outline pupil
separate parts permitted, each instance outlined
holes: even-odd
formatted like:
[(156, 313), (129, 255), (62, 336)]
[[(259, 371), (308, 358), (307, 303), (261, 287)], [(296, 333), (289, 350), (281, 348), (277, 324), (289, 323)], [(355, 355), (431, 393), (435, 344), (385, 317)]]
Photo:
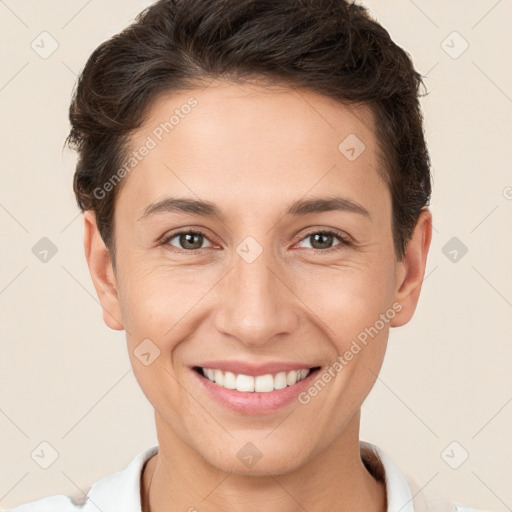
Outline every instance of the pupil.
[[(202, 235), (198, 234), (190, 233), (188, 233), (181, 236), (181, 240), (183, 248), (193, 249), (200, 248), (202, 239)], [(199, 242), (199, 244), (194, 244), (193, 242), (193, 238), (196, 237), (200, 237)]]
[[(329, 242), (332, 241), (332, 235), (328, 234), (320, 233), (313, 235), (315, 243), (316, 242), (317, 242), (320, 236), (321, 237), (327, 238), (327, 242), (322, 243), (320, 238), (320, 246), (325, 245), (326, 245), (328, 249), (329, 245)], [(326, 248), (324, 247), (319, 247), (322, 248)]]

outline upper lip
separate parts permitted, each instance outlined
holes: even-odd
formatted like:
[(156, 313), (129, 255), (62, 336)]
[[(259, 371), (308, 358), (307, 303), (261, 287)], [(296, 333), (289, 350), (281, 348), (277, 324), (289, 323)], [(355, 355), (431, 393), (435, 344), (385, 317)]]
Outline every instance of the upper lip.
[(288, 372), (293, 370), (297, 370), (313, 368), (317, 366), (308, 363), (282, 362), (252, 363), (242, 361), (223, 360), (219, 361), (205, 361), (192, 366), (195, 367), (218, 369), (225, 372), (229, 371), (235, 374), (242, 374), (250, 376), (257, 376), (269, 374), (275, 374), (281, 372)]

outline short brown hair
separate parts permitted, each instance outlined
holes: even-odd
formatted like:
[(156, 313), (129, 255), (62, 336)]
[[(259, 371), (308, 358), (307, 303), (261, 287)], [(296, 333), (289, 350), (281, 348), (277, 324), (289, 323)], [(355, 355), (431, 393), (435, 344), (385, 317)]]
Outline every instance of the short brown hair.
[(114, 187), (100, 199), (94, 191), (106, 183), (123, 164), (130, 134), (141, 125), (145, 114), (159, 94), (204, 86), (209, 80), (217, 78), (240, 82), (256, 78), (268, 82), (291, 84), (320, 93), (347, 105), (367, 105), (373, 113), (377, 138), (383, 162), (382, 173), (392, 198), (392, 233), (397, 260), (401, 260), (422, 209), (429, 204), (431, 192), (430, 160), (423, 133), (423, 118), (419, 103), (421, 76), (414, 68), (410, 56), (392, 41), (389, 34), (362, 6), (339, 0), (160, 0), (140, 13), (132, 24), (96, 48), (89, 58), (79, 78), (69, 110), (71, 130), (66, 141), (79, 154), (73, 185), (79, 208), (96, 212), (98, 228), (115, 264), (114, 223), (114, 206), (119, 187)]

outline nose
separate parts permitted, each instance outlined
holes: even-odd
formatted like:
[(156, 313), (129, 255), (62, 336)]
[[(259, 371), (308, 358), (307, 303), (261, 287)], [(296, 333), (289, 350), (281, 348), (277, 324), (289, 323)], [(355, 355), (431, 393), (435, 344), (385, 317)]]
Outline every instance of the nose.
[(235, 338), (241, 343), (249, 347), (263, 346), (272, 341), (279, 335), (284, 336), (293, 332), (298, 322), (297, 314), (297, 299), (288, 285), (283, 271), (273, 270), (280, 267), (272, 261), (273, 257), (270, 250), (264, 250), (256, 260), (251, 262), (247, 261), (235, 254), (233, 267), (221, 282), (220, 293), (215, 319), (216, 329), (225, 335)]

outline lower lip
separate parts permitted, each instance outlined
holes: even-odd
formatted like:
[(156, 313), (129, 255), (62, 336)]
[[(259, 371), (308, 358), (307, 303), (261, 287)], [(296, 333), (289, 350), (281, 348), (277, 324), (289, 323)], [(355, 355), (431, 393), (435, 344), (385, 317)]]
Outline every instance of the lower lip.
[(306, 377), (295, 384), (282, 389), (269, 392), (242, 392), (221, 387), (211, 381), (194, 370), (192, 370), (199, 382), (216, 401), (222, 405), (240, 413), (247, 414), (264, 414), (273, 412), (289, 404), (298, 399), (298, 395), (309, 387), (314, 376), (318, 373), (318, 369), (310, 372)]

